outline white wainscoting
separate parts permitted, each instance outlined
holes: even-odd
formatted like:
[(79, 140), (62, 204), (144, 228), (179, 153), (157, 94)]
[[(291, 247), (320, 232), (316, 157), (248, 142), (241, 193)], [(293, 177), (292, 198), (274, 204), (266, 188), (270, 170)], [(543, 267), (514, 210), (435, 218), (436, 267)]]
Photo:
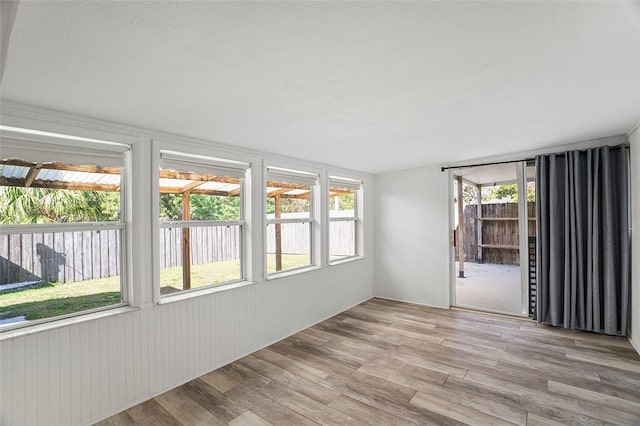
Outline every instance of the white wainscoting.
[(449, 308), (450, 267), (449, 262), (449, 173), (441, 171), (440, 167), (434, 166), (375, 176), (376, 251), (375, 296), (445, 308)]
[[(134, 144), (134, 184), (133, 247), (135, 264), (132, 273), (134, 305), (140, 309), (55, 327), (47, 327), (35, 333), (0, 333), (0, 425), (56, 425), (89, 424), (100, 420), (290, 335), (372, 297), (374, 268), (373, 207), (373, 177), (355, 172), (343, 171), (346, 175), (361, 176), (364, 180), (364, 209), (372, 214), (364, 217), (365, 249), (366, 257), (334, 266), (327, 266), (295, 275), (265, 281), (262, 275), (263, 228), (262, 189), (261, 184), (253, 188), (253, 219), (249, 227), (254, 243), (248, 256), (256, 283), (215, 293), (168, 303), (154, 304), (152, 294), (151, 217), (150, 140), (158, 136), (179, 142), (188, 139), (28, 106), (4, 102), (2, 106), (3, 124), (108, 140), (133, 139)], [(283, 161), (284, 157), (246, 151), (253, 162), (258, 184), (262, 182), (262, 159)], [(217, 152), (231, 152), (239, 156), (245, 152), (238, 148), (204, 141), (193, 141)], [(311, 166), (336, 173), (342, 170), (308, 162)], [(287, 159), (303, 168), (308, 163)]]

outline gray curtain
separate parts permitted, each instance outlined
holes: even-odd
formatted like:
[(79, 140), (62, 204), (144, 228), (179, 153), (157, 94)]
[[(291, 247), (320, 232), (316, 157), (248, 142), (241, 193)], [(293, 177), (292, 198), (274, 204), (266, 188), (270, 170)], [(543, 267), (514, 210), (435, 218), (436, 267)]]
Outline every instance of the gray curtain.
[(630, 238), (629, 195), (629, 150), (624, 145), (537, 156), (536, 161), (537, 271), (537, 293), (535, 319), (540, 322), (566, 328), (586, 330), (614, 335), (627, 335), (630, 304)]

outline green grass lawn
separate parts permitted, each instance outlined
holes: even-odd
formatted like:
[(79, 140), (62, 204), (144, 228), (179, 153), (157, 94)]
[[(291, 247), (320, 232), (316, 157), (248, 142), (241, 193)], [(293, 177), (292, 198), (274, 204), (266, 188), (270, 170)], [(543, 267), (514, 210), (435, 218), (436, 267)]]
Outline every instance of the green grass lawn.
[[(290, 269), (307, 266), (311, 265), (310, 264), (310, 255), (292, 255), (282, 254), (282, 270), (284, 271)], [(275, 254), (267, 254), (267, 272), (272, 273), (276, 272)]]
[(9, 318), (19, 316), (25, 316), (27, 320), (33, 320), (52, 317), (110, 305), (120, 303), (120, 280), (119, 276), (68, 283), (50, 283), (23, 290), (0, 293), (0, 319)]
[[(191, 289), (196, 288), (223, 283), (240, 279), (240, 263), (239, 259), (231, 260), (191, 266)], [(183, 275), (182, 267), (175, 267), (160, 270), (161, 294), (167, 294), (182, 291)]]
[[(68, 283), (51, 283), (28, 289), (0, 293), (0, 319), (25, 316), (27, 320), (34, 320), (63, 315), (120, 303), (121, 299), (119, 276)], [(240, 263), (237, 259), (191, 266), (192, 289), (214, 284), (219, 284), (240, 279)], [(161, 294), (168, 294), (182, 290), (182, 267), (175, 267), (161, 270)], [(309, 257), (304, 255), (283, 255), (283, 269), (287, 269), (309, 265)], [(275, 272), (275, 255), (268, 255), (268, 272)]]

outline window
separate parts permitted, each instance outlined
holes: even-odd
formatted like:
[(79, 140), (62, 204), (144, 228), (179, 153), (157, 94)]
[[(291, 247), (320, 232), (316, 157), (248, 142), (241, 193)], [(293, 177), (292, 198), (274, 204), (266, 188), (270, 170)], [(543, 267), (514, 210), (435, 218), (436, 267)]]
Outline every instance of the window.
[(124, 304), (127, 300), (125, 243), (126, 219), (125, 215), (128, 153), (128, 145), (71, 140), (67, 146), (61, 141), (51, 143), (2, 138), (0, 158), (0, 277), (0, 329), (26, 325), (34, 321), (61, 317)]
[(349, 179), (330, 176), (329, 181), (329, 257), (330, 263), (359, 255), (358, 250), (359, 207), (358, 202), (359, 194), (362, 184), (360, 181)]
[(267, 228), (266, 232), (267, 274), (272, 274), (280, 272), (309, 266), (313, 265), (313, 255), (312, 251), (314, 230), (313, 199), (313, 187), (317, 184), (318, 176), (312, 173), (269, 167), (267, 171), (266, 186), (266, 218)]
[(160, 151), (159, 186), (159, 211), (160, 217), (159, 238), (160, 296), (177, 292), (239, 281), (245, 278), (243, 263), (243, 238), (245, 223), (243, 211), (243, 191), (245, 174), (251, 165), (246, 163), (169, 151)]

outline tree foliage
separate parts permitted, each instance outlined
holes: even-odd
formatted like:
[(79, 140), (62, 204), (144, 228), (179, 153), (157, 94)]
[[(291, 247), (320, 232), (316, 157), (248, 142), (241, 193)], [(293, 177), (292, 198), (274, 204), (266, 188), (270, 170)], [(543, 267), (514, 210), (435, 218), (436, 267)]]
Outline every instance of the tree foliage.
[[(229, 197), (198, 194), (190, 195), (190, 220), (238, 220), (240, 217), (240, 197)], [(160, 194), (160, 216), (161, 220), (182, 220), (182, 196), (179, 194)]]
[[(106, 221), (118, 221), (120, 214), (120, 192), (66, 190), (62, 189), (30, 188), (0, 186), (0, 224), (25, 224)], [(240, 197), (232, 197), (192, 194), (190, 198), (190, 220), (238, 220), (240, 216)], [(178, 194), (160, 194), (159, 201), (160, 220), (182, 220), (182, 196)], [(310, 208), (309, 199), (281, 198), (281, 213), (307, 212)], [(355, 203), (354, 194), (346, 194), (331, 198), (331, 208), (335, 208), (336, 199), (340, 210), (353, 210)], [(266, 204), (267, 214), (273, 214), (275, 210), (274, 197), (268, 197)]]
[(39, 188), (29, 188), (0, 186), (0, 223), (7, 224), (25, 224), (106, 221), (118, 220), (120, 208), (120, 197), (119, 192), (107, 192), (70, 190)]
[[(280, 198), (281, 213), (290, 213), (305, 212), (309, 211), (310, 207), (309, 200), (305, 199)], [(275, 214), (275, 197), (268, 197), (266, 203), (266, 214)]]
[[(333, 210), (354, 210), (355, 206), (355, 193), (349, 193), (347, 194), (343, 194), (336, 196), (332, 197), (330, 201), (330, 206), (329, 208)], [(336, 202), (337, 204), (337, 209), (336, 208)]]
[[(482, 203), (505, 203), (518, 203), (518, 195), (517, 184), (504, 184), (486, 187), (482, 187)], [(465, 205), (477, 204), (477, 190), (475, 186), (464, 183), (463, 186), (463, 199)], [(532, 181), (527, 184), (527, 202), (535, 202), (535, 185)], [(457, 183), (454, 183), (454, 199), (457, 199)]]

